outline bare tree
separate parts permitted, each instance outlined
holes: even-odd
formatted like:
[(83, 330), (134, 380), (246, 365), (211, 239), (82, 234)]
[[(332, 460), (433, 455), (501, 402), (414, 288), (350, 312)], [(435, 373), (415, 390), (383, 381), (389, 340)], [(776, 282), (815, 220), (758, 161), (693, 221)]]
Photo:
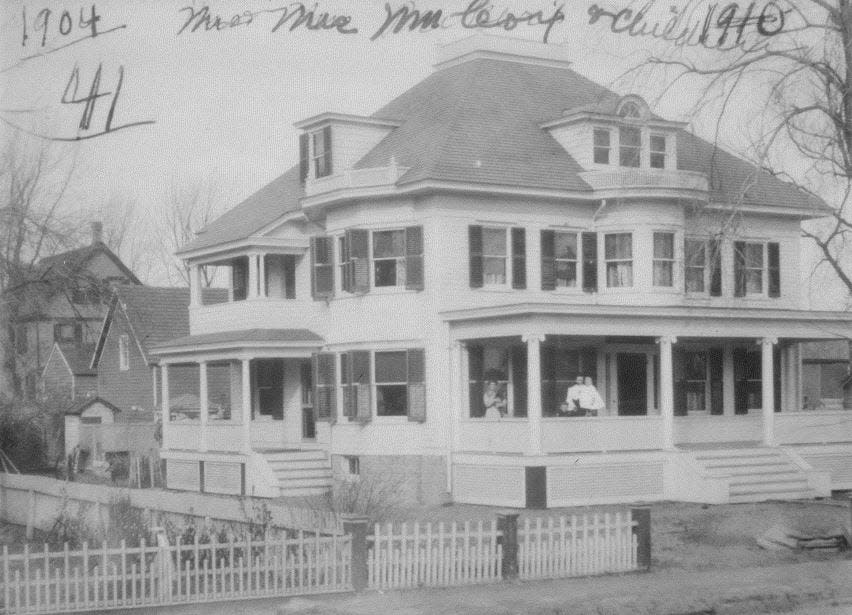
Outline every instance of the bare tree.
[[(173, 183), (166, 198), (166, 210), (158, 229), (158, 233), (163, 252), (162, 258), (170, 283), (189, 285), (189, 268), (174, 256), (175, 252), (195, 238), (197, 232), (218, 216), (223, 208), (223, 197), (220, 185), (213, 180), (208, 181), (179, 186)], [(216, 274), (216, 267), (203, 267), (202, 272), (202, 284), (205, 288), (213, 285)]]
[(5, 148), (0, 153), (0, 259), (0, 378), (0, 396), (13, 397), (19, 390), (15, 366), (15, 353), (12, 348), (12, 325), (24, 311), (34, 309), (48, 286), (73, 283), (37, 266), (39, 259), (70, 247), (74, 239), (68, 229), (73, 227), (73, 221), (67, 212), (63, 199), (74, 169), (74, 161), (67, 149), (36, 142), (25, 141), (22, 137), (14, 136), (6, 140)]
[[(830, 221), (807, 225), (803, 233), (819, 247), (823, 261), (829, 265), (848, 290), (852, 291), (852, 213), (849, 209), (852, 192), (852, 3), (848, 0), (798, 0), (794, 3), (777, 3), (773, 25), (760, 32), (754, 22), (732, 20), (725, 39), (720, 39), (724, 32), (716, 31), (712, 38), (695, 45), (667, 45), (632, 69), (631, 73), (688, 93), (690, 85), (698, 85), (696, 108), (711, 109), (716, 117), (717, 137), (723, 124), (734, 125), (745, 107), (751, 114), (736, 129), (747, 132), (744, 153), (761, 169), (792, 183), (815, 198), (810, 201), (821, 214), (822, 200), (831, 206)], [(741, 37), (742, 30), (751, 33)]]

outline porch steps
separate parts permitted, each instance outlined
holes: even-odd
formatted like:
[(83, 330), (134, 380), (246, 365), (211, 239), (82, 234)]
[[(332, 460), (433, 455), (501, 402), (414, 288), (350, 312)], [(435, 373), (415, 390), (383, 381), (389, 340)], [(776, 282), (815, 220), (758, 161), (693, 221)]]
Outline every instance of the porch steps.
[(817, 495), (808, 482), (807, 475), (780, 449), (762, 447), (756, 448), (709, 449), (693, 452), (693, 460), (701, 466), (706, 474), (713, 478), (726, 480), (729, 488), (729, 499), (730, 503), (755, 502), (780, 499), (810, 499)]
[(331, 489), (332, 481), (332, 471), (330, 461), (326, 452), (321, 450), (286, 450), (284, 451), (263, 451), (264, 458), (275, 474), (279, 484), (279, 495), (283, 497), (305, 497), (325, 494)]

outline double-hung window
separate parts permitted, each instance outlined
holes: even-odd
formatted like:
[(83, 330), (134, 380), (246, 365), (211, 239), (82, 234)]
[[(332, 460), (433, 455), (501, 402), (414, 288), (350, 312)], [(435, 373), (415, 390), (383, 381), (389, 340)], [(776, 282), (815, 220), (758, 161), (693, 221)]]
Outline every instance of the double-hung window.
[(745, 247), (745, 270), (746, 294), (762, 294), (764, 289), (764, 248), (763, 244), (751, 243), (747, 243)]
[(674, 266), (675, 262), (674, 245), (674, 233), (666, 232), (655, 232), (653, 235), (653, 285), (659, 287), (672, 287), (674, 284)]
[(687, 293), (705, 293), (708, 287), (707, 248), (707, 241), (700, 239), (686, 239), (684, 244), (685, 272), (685, 289)]
[(735, 296), (741, 297), (749, 295), (768, 296), (774, 298), (780, 297), (780, 244), (776, 242), (746, 242), (736, 241), (734, 245), (734, 252)]
[(372, 236), (374, 287), (406, 286), (405, 249), (405, 229), (385, 231), (373, 231)]
[(619, 130), (619, 161), (621, 166), (626, 167), (640, 167), (641, 161), (641, 129), (632, 127), (621, 127)]
[(129, 370), (129, 337), (125, 334), (120, 335), (118, 340), (119, 354), (119, 367), (120, 371), (125, 371)]
[(375, 367), (376, 411), (377, 416), (406, 416), (408, 407), (407, 400), (408, 383), (407, 378), (407, 351), (397, 351), (381, 352), (377, 351), (374, 355)]
[(610, 164), (611, 133), (610, 130), (605, 128), (595, 128), (593, 131), (593, 159), (595, 164)]
[(320, 178), (331, 174), (330, 155), (330, 150), (328, 142), (327, 133), (324, 129), (311, 133), (311, 160), (315, 178)]
[(604, 239), (605, 243), (604, 256), (605, 260), (607, 287), (631, 287), (633, 284), (632, 233), (614, 233), (605, 235)]
[(577, 267), (578, 253), (578, 234), (571, 232), (556, 232), (554, 236), (555, 258), (555, 287), (574, 288), (578, 286), (578, 271)]
[(666, 138), (664, 135), (656, 134), (650, 134), (650, 166), (653, 168), (664, 169), (666, 160)]
[(505, 285), (507, 281), (508, 266), (507, 229), (503, 228), (482, 228), (483, 250), (482, 259), (483, 265), (483, 280), (485, 285)]

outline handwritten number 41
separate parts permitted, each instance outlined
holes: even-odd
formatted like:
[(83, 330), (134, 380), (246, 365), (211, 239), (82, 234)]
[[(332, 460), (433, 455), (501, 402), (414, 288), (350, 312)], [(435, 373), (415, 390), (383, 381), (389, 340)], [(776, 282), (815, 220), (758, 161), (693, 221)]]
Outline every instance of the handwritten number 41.
[(100, 92), (102, 65), (99, 64), (86, 97), (78, 97), (78, 91), (80, 82), (79, 69), (76, 65), (67, 83), (61, 100), (62, 104), (84, 104), (83, 112), (79, 124), (80, 130), (89, 130), (98, 98), (113, 96), (110, 105), (103, 133), (110, 132), (115, 109), (123, 80), (123, 65), (118, 68), (118, 81), (114, 92)]

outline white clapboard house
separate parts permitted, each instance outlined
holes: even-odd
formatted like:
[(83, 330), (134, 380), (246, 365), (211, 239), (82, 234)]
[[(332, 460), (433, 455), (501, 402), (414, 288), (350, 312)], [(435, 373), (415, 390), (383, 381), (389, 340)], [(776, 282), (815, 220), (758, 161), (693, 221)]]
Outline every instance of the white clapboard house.
[[(398, 485), (411, 501), (437, 502), (450, 493), (455, 502), (532, 507), (664, 499), (718, 502), (812, 497), (852, 486), (852, 411), (803, 409), (799, 343), (851, 337), (850, 314), (801, 310), (800, 224), (825, 213), (827, 205), (686, 131), (683, 124), (658, 117), (640, 96), (616, 94), (573, 71), (556, 47), (481, 35), (445, 46), (432, 74), (369, 117), (326, 112), (297, 122), (301, 162), (215, 221), (179, 252), (192, 271), (189, 335), (157, 347), (165, 407), (169, 404), (168, 370), (179, 364), (198, 366), (200, 411), (195, 416), (163, 421), (163, 453), (170, 488), (275, 496), (321, 494), (334, 479)], [(577, 375), (591, 376), (606, 406), (595, 416), (559, 416), (567, 388)], [(211, 306), (201, 302), (200, 271), (213, 265), (229, 271), (229, 301)], [(506, 400), (504, 416), (486, 417), (483, 395), (488, 380)], [(230, 395), (211, 400), (207, 391), (213, 372), (230, 377)]]

